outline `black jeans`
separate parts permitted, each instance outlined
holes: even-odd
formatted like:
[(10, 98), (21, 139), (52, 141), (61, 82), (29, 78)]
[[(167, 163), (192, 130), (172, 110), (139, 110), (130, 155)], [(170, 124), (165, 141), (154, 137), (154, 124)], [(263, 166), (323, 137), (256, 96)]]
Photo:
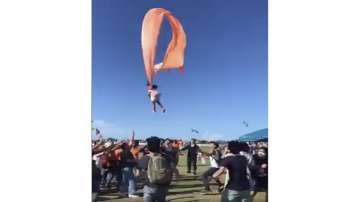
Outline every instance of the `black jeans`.
[[(205, 171), (202, 177), (202, 180), (205, 186), (205, 189), (208, 190), (210, 189), (209, 184), (210, 179), (209, 181), (209, 179), (219, 168), (210, 167), (207, 171)], [(218, 180), (217, 183), (219, 184)]]
[(197, 167), (197, 157), (195, 156), (196, 157), (192, 156), (188, 156), (187, 161), (187, 168), (188, 170), (186, 171), (191, 172), (191, 164), (193, 167), (193, 172), (196, 173)]

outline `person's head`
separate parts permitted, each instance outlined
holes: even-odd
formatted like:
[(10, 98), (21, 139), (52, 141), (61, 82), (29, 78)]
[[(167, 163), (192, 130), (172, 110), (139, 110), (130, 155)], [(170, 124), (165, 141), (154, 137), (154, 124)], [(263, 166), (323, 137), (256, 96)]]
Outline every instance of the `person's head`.
[(152, 85), (152, 89), (156, 89), (155, 90), (159, 87), (156, 85)]
[(245, 142), (239, 142), (239, 145), (240, 151), (244, 152), (248, 152), (246, 153), (250, 152), (250, 148), (248, 144)]
[(135, 140), (134, 143), (134, 147), (138, 147), (139, 145), (139, 140)]
[(164, 144), (165, 148), (168, 150), (172, 150), (173, 148), (172, 141), (170, 140), (166, 140)]
[(120, 148), (124, 151), (128, 150), (129, 148), (129, 144), (125, 142), (122, 142), (120, 146)]
[(229, 141), (228, 144), (228, 149), (230, 152), (230, 153), (234, 154), (238, 154), (240, 151), (240, 145), (238, 141)]
[(194, 139), (191, 139), (191, 145), (196, 145), (196, 141), (197, 143), (196, 139), (192, 138)]
[(267, 149), (265, 148), (261, 148), (257, 151), (257, 155), (262, 158), (265, 158), (267, 155)]
[(212, 149), (217, 149), (219, 146), (220, 145), (216, 142), (212, 141), (210, 143)]
[(157, 153), (161, 152), (160, 151), (160, 148), (161, 142), (159, 138), (154, 136), (146, 139), (147, 143), (147, 146), (150, 152)]

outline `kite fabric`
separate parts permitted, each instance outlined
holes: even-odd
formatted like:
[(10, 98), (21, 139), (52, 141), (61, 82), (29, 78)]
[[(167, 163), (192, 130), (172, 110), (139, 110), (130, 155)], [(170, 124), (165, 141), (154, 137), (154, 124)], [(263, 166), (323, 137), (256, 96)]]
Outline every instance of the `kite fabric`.
[[(181, 24), (176, 17), (173, 16), (169, 11), (162, 8), (153, 8), (148, 11), (145, 16), (143, 20), (142, 29), (142, 36), (141, 40), (142, 44), (142, 50), (145, 69), (146, 74), (149, 84), (152, 85), (156, 73), (160, 71), (167, 70), (174, 68), (181, 70), (183, 69), (184, 61), (184, 52), (186, 45), (186, 36), (183, 28)], [(172, 31), (172, 38), (168, 45), (165, 55), (162, 62), (155, 65), (156, 51), (159, 36), (162, 23), (164, 16), (166, 17), (171, 27)]]

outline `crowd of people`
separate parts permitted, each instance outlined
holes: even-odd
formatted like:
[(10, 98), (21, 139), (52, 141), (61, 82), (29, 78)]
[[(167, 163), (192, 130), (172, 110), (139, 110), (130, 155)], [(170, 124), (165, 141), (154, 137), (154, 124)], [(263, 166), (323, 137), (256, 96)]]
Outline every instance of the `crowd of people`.
[[(180, 140), (163, 139), (156, 137), (151, 137), (146, 140), (145, 144), (141, 145), (136, 140), (114, 142), (112, 141), (99, 140), (93, 141), (92, 148), (92, 185), (93, 201), (95, 201), (101, 189), (102, 192), (110, 191), (115, 184), (119, 197), (138, 198), (137, 192), (138, 184), (142, 185), (144, 202), (165, 202), (169, 187), (172, 181), (181, 180), (179, 171), (177, 168), (180, 154), (187, 152), (187, 175), (197, 175), (197, 166), (199, 157), (203, 159), (207, 158), (210, 164), (208, 169), (201, 175), (201, 179), (204, 185), (203, 193), (212, 192), (218, 192), (221, 196), (221, 202), (233, 202), (237, 201), (246, 202), (251, 202), (254, 197), (259, 191), (267, 193), (268, 165), (267, 159), (268, 159), (267, 151), (268, 145), (266, 142), (248, 142), (230, 141), (226, 144), (221, 145), (216, 142), (209, 142), (206, 149), (197, 145), (197, 140), (193, 139), (187, 144)], [(212, 189), (212, 185), (216, 185), (217, 189)]]

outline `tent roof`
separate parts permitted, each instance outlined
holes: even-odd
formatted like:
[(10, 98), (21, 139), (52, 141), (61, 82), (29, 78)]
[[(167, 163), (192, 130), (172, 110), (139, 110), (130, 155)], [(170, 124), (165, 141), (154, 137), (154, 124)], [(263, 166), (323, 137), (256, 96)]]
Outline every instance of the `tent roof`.
[(268, 139), (268, 128), (264, 128), (266, 129), (263, 129), (246, 134), (239, 137), (239, 140), (242, 141), (246, 142), (251, 141), (249, 142), (254, 141), (256, 141), (266, 139)]

